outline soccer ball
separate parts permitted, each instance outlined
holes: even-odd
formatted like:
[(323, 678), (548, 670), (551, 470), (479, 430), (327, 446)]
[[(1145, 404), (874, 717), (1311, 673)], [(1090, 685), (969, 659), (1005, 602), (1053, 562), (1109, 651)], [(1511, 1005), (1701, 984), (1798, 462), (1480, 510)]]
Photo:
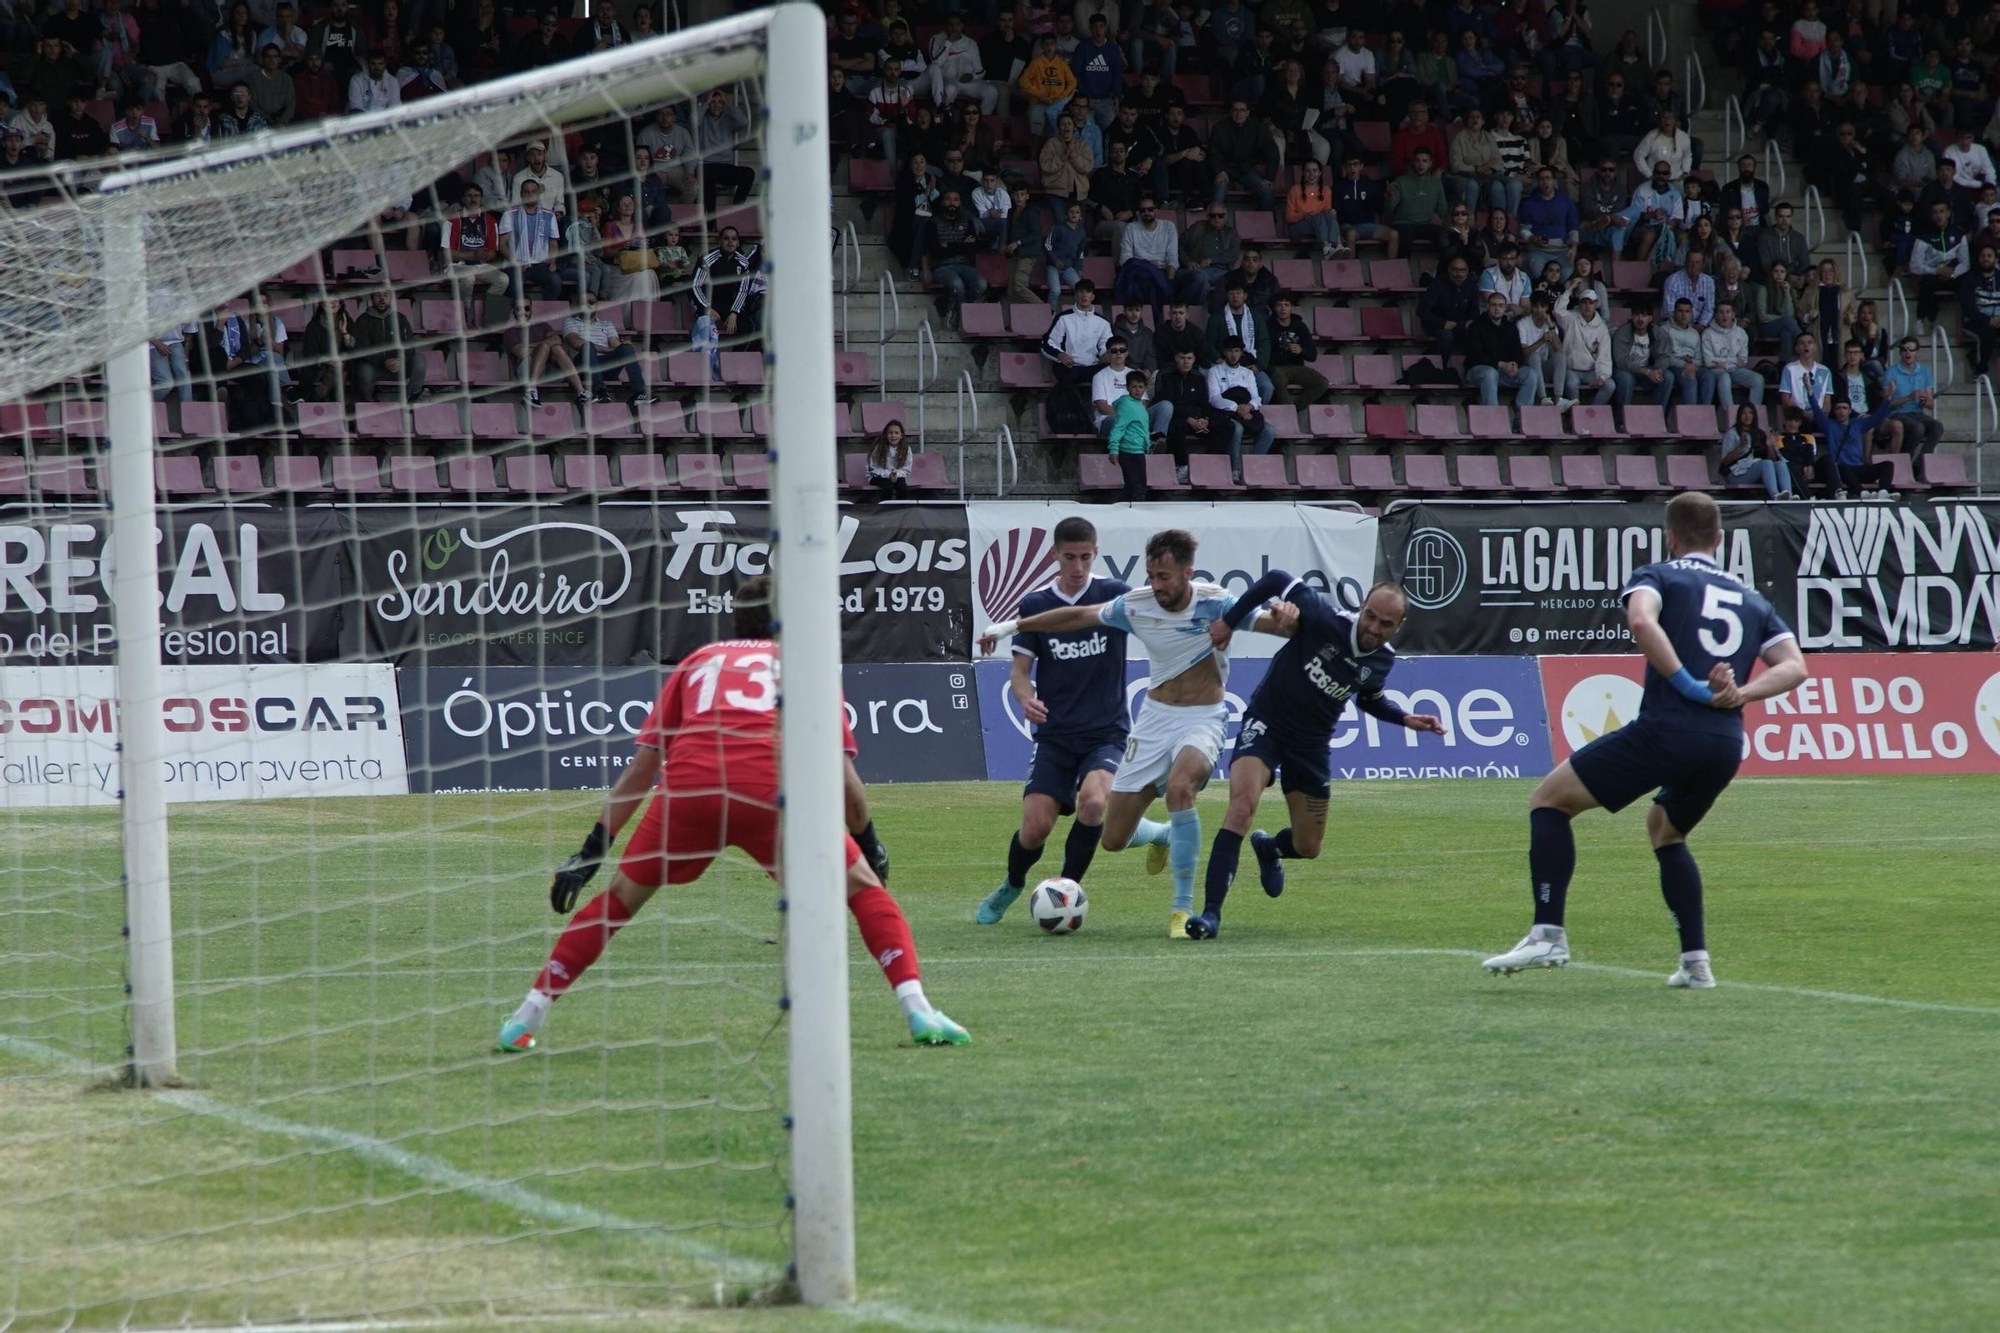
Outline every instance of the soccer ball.
[(1029, 905), (1030, 918), (1045, 932), (1056, 935), (1071, 933), (1081, 928), (1086, 918), (1088, 906), (1086, 894), (1080, 885), (1069, 879), (1057, 877), (1044, 880), (1034, 888)]

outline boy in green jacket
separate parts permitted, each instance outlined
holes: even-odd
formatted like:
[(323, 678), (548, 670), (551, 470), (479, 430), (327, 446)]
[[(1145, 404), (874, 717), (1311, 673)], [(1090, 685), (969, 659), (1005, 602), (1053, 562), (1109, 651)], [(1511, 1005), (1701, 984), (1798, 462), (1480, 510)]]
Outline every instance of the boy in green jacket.
[(1124, 480), (1123, 498), (1129, 502), (1142, 502), (1147, 498), (1146, 457), (1152, 441), (1149, 415), (1145, 400), (1148, 386), (1147, 375), (1135, 369), (1127, 377), (1127, 393), (1113, 404), (1113, 418), (1108, 437), (1109, 453), (1119, 464)]

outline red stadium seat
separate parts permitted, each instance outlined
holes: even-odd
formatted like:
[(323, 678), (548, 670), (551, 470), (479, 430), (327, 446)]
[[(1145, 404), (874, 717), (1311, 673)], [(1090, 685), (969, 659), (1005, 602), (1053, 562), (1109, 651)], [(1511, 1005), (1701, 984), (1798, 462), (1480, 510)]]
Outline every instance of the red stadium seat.
[[(1250, 455), (1243, 459), (1243, 484), (1247, 489), (1288, 491), (1300, 489), (1287, 478), (1284, 457), (1276, 453), (1261, 455)], [(1196, 456), (1190, 455), (1190, 467)]]
[(1412, 454), (1404, 456), (1404, 485), (1407, 490), (1426, 493), (1447, 493), (1459, 490), (1459, 486), (1449, 480), (1445, 457), (1441, 455)]
[(1390, 458), (1387, 454), (1355, 454), (1348, 459), (1348, 476), (1354, 489), (1363, 491), (1392, 492), (1397, 490)]
[(1498, 457), (1494, 455), (1462, 454), (1457, 459), (1458, 483), (1461, 489), (1491, 492), (1498, 492), (1505, 489), (1501, 480)]
[(1341, 477), (1336, 454), (1299, 454), (1294, 462), (1298, 488), (1306, 491), (1341, 492), (1354, 489)]
[(1517, 493), (1548, 494), (1556, 490), (1549, 456), (1524, 453), (1510, 459), (1508, 489)]
[(1079, 488), (1085, 492), (1096, 491), (1122, 490), (1124, 485), (1122, 473), (1118, 465), (1106, 454), (1085, 451), (1079, 454)]
[(1561, 461), (1562, 487), (1569, 490), (1602, 491), (1610, 489), (1601, 456), (1594, 453), (1565, 455)]
[(625, 454), (619, 458), (619, 482), (621, 489), (648, 492), (665, 492), (679, 489), (668, 468), (668, 458), (652, 453)]
[(721, 456), (712, 453), (682, 454), (676, 458), (678, 483), (681, 489), (713, 491), (727, 489)]

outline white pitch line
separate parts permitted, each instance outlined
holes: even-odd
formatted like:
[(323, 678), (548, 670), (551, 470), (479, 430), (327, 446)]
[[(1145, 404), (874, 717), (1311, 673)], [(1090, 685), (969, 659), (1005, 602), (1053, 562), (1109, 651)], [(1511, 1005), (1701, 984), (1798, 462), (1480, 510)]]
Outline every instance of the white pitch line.
[[(723, 1271), (716, 1284), (747, 1277), (774, 1282), (784, 1275), (776, 1266), (730, 1254), (660, 1229), (653, 1224), (562, 1201), (513, 1183), (482, 1176), (369, 1136), (323, 1126), (306, 1125), (214, 1100), (197, 1091), (163, 1090), (150, 1095), (180, 1109), (260, 1133), (274, 1134), (339, 1150), (422, 1181), (505, 1206), (522, 1215), (563, 1226), (640, 1235), (692, 1259), (717, 1265)], [(826, 1312), (927, 1333), (1062, 1333), (1058, 1330), (1025, 1325), (965, 1321), (879, 1302), (867, 1302)], [(42, 1043), (0, 1034), (0, 1050), (58, 1066), (78, 1075), (95, 1076), (117, 1072), (120, 1066), (97, 1066)], [(269, 1326), (274, 1333), (299, 1333), (304, 1327), (329, 1333), (362, 1333), (372, 1330), (436, 1327), (451, 1321), (402, 1322), (351, 1321), (306, 1326), (291, 1324)]]

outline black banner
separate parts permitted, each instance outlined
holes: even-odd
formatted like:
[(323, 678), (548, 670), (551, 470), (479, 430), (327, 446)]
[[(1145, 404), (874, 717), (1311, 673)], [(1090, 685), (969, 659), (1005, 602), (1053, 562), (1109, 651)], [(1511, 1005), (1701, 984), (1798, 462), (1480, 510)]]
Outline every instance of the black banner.
[(1992, 649), (2000, 638), (2000, 502), (1955, 501), (1894, 504), (1779, 505), (1763, 510), (1763, 520), (1773, 528), (1781, 562), (1773, 582), (1784, 591), (1771, 600), (1798, 632), (1806, 650)]
[[(332, 510), (177, 510), (165, 511), (156, 530), (165, 662), (177, 664), (286, 663), (339, 660), (352, 641), (341, 572), (348, 522)], [(0, 662), (11, 664), (109, 663), (115, 659), (109, 588), (109, 513), (82, 509), (54, 514), (0, 515)]]
[[(646, 667), (609, 671), (503, 666), (470, 670), (404, 669), (397, 672), (412, 792), (583, 790), (609, 788), (631, 760), (634, 740), (664, 681), (664, 668)], [(857, 767), (866, 782), (976, 780), (985, 778), (983, 746), (970, 666), (924, 663), (847, 666), (844, 675), (847, 712), (858, 746)]]
[[(444, 510), (412, 520), (409, 510), (357, 511), (356, 572), (368, 657), (409, 667), (618, 666), (673, 661), (729, 632), (730, 591), (744, 579), (766, 571), (770, 556), (766, 505), (719, 504)], [(839, 528), (845, 659), (858, 662), (963, 660), (972, 621), (965, 510), (957, 506), (843, 510)]]
[[(1379, 525), (1378, 576), (1402, 582), (1410, 603), (1409, 621), (1396, 640), (1400, 652), (1430, 655), (1624, 653), (1635, 651), (1623, 617), (1619, 593), (1633, 569), (1668, 557), (1662, 527), (1664, 504), (1623, 502), (1483, 505), (1418, 504), (1384, 515)], [(1788, 617), (1792, 590), (1782, 542), (1765, 506), (1726, 510), (1722, 564), (1729, 572), (1761, 591)]]

